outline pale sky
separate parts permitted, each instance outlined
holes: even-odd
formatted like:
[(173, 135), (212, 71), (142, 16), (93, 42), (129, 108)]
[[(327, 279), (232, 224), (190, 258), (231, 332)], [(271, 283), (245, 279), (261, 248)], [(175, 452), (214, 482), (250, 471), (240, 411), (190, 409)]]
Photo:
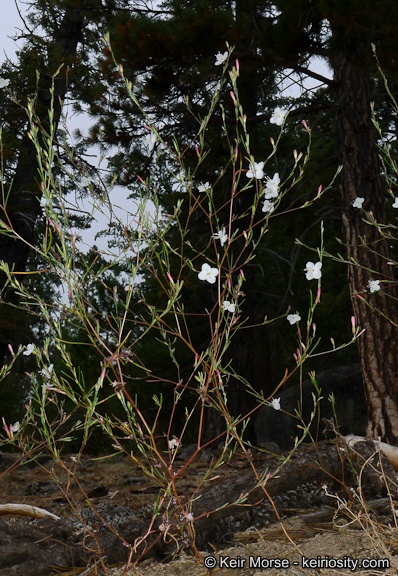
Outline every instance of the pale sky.
[[(14, 0), (1, 0), (1, 6), (2, 6), (0, 22), (0, 39), (1, 59), (4, 60), (4, 53), (6, 53), (9, 58), (13, 60), (15, 55), (15, 49), (17, 49), (17, 44), (9, 36), (13, 36), (19, 32), (18, 28), (23, 29), (23, 24), (18, 14), (17, 8)], [(27, 6), (19, 0), (17, 0), (19, 8), (22, 14), (25, 14)]]

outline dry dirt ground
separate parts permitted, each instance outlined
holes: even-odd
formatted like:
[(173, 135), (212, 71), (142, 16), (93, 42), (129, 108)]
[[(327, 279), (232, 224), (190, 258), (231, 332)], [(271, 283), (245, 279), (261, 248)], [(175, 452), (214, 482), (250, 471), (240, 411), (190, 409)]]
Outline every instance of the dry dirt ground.
[[(159, 557), (146, 559), (136, 567), (113, 566), (104, 559), (96, 565), (92, 562), (89, 568), (61, 566), (55, 570), (34, 574), (40, 576), (81, 574), (85, 576), (99, 575), (118, 576), (239, 576), (280, 575), (292, 576), (304, 574), (321, 576), (354, 574), (371, 576), (398, 575), (398, 529), (391, 509), (395, 504), (396, 494), (379, 494), (369, 505), (376, 511), (374, 515), (355, 510), (350, 517), (349, 508), (342, 507), (334, 497), (325, 497), (322, 505), (312, 509), (301, 507), (297, 500), (291, 508), (282, 508), (282, 522), (265, 521), (262, 527), (242, 526), (242, 531), (229, 534), (222, 545), (209, 543), (214, 552), (201, 552), (201, 558), (191, 556), (182, 551), (174, 561), (160, 561)], [(72, 468), (73, 458), (67, 456), (71, 463), (62, 466), (44, 458), (38, 462), (19, 465), (14, 456), (0, 453), (0, 504), (14, 502), (38, 506), (65, 518), (74, 519), (77, 511), (80, 517), (89, 517), (90, 508), (87, 504), (87, 496), (98, 512), (106, 510), (127, 511), (132, 517), (153, 502), (158, 492), (157, 486), (142, 474), (129, 457), (120, 457), (98, 460), (83, 456), (74, 477), (67, 472)], [(238, 460), (217, 470), (218, 482), (226, 486), (244, 475), (246, 464)], [(201, 480), (208, 463), (199, 460), (181, 488), (188, 497)], [(16, 569), (3, 570), (0, 557), (0, 576), (26, 576)], [(9, 519), (9, 523), (22, 520)], [(380, 559), (385, 560), (384, 565), (380, 564)], [(333, 564), (340, 559), (340, 565)]]
[[(332, 523), (322, 523), (309, 526), (298, 515), (284, 521), (284, 528), (288, 534), (288, 538), (278, 523), (266, 529), (258, 531), (252, 529), (236, 534), (233, 546), (214, 552), (215, 566), (210, 572), (204, 567), (205, 559), (209, 557), (209, 553), (203, 553), (203, 560), (195, 559), (186, 555), (167, 564), (153, 563), (126, 571), (121, 568), (110, 570), (111, 576), (121, 576), (125, 574), (129, 576), (205, 576), (209, 575), (226, 576), (289, 576), (308, 575), (329, 576), (364, 575), (369, 576), (394, 575), (398, 574), (398, 562), (393, 566), (391, 559), (391, 544), (388, 553), (376, 544), (373, 534), (366, 534), (360, 526), (351, 527), (344, 525), (333, 528)], [(346, 563), (347, 568), (328, 569), (322, 567), (321, 558), (328, 559), (332, 565), (333, 560), (340, 559)], [(389, 566), (379, 566), (375, 568), (361, 568), (362, 562), (372, 559), (374, 567), (376, 561), (380, 563), (380, 558), (387, 558)], [(318, 565), (318, 569), (311, 568), (311, 559)], [(277, 559), (280, 567), (276, 568), (270, 567)], [(358, 566), (354, 566), (353, 562), (358, 562)]]

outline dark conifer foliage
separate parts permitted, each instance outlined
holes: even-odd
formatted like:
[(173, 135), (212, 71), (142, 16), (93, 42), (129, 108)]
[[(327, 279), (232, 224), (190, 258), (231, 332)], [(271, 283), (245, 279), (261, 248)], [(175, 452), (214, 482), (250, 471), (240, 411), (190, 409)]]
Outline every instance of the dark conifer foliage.
[[(256, 389), (271, 393), (275, 384), (272, 364), (273, 348), (283, 342), (283, 332), (270, 332), (261, 325), (263, 316), (286, 312), (288, 301), (300, 304), (306, 281), (296, 280), (305, 263), (305, 256), (290, 247), (295, 235), (316, 247), (317, 243), (308, 233), (322, 218), (334, 238), (341, 225), (347, 252), (349, 286), (356, 323), (367, 330), (358, 345), (369, 408), (369, 434), (396, 443), (398, 436), (397, 391), (397, 317), (395, 286), (371, 295), (366, 292), (368, 279), (392, 280), (390, 247), (375, 228), (365, 222), (362, 211), (352, 206), (356, 197), (364, 197), (364, 206), (380, 224), (386, 223), (384, 186), (377, 146), (377, 134), (371, 119), (371, 101), (386, 128), (391, 128), (387, 96), (380, 80), (370, 44), (374, 43), (382, 68), (395, 86), (397, 53), (394, 44), (398, 26), (398, 6), (391, 0), (376, 3), (353, 0), (339, 2), (303, 0), (280, 3), (255, 0), (217, 1), (167, 1), (155, 4), (122, 0), (92, 0), (83, 3), (72, 0), (37, 1), (31, 26), (40, 25), (45, 32), (43, 39), (32, 34), (21, 56), (21, 71), (29, 64), (28, 84), (20, 94), (27, 94), (33, 89), (32, 61), (40, 71), (37, 112), (44, 128), (47, 124), (51, 78), (62, 63), (63, 67), (54, 84), (57, 118), (60, 100), (70, 98), (78, 109), (87, 111), (94, 120), (86, 145), (96, 143), (111, 155), (110, 165), (120, 184), (129, 187), (133, 195), (139, 193), (138, 175), (144, 180), (156, 173), (157, 196), (165, 212), (170, 210), (181, 196), (167, 176), (159, 144), (149, 151), (143, 143), (151, 122), (169, 147), (177, 141), (197, 184), (210, 181), (217, 201), (222, 206), (232, 186), (227, 177), (220, 178), (220, 170), (230, 155), (222, 128), (222, 108), (217, 106), (208, 127), (207, 160), (197, 167), (194, 136), (211, 103), (212, 94), (220, 78), (220, 68), (215, 66), (215, 54), (226, 51), (226, 42), (234, 48), (232, 59), (238, 58), (241, 71), (238, 86), (256, 161), (265, 157), (270, 137), (275, 137), (278, 129), (268, 122), (276, 105), (290, 107), (286, 141), (267, 167), (268, 175), (287, 172), (287, 155), (304, 145), (294, 128), (305, 118), (314, 131), (314, 152), (312, 169), (283, 208), (290, 209), (310, 190), (328, 181), (339, 163), (343, 165), (338, 187), (313, 210), (292, 221), (288, 215), (277, 232), (270, 232), (268, 244), (261, 247), (258, 259), (247, 268), (243, 313), (252, 327), (231, 349), (232, 367)], [(39, 212), (35, 157), (20, 116), (15, 115), (16, 137), (6, 134), (10, 154), (16, 153), (14, 184), (7, 208), (15, 229), (30, 243)], [(207, 328), (196, 317), (210, 303), (193, 276), (185, 279), (198, 339), (205, 338)], [(298, 78), (319, 80), (320, 86), (292, 102), (278, 92), (282, 81), (292, 70)], [(26, 266), (27, 250), (5, 236), (0, 243), (0, 257), (21, 272)], [(115, 56), (147, 114), (145, 119), (136, 105), (126, 96), (125, 87), (101, 36), (109, 31)], [(240, 381), (230, 380), (231, 413), (236, 416), (250, 411), (252, 404)], [(330, 289), (326, 286), (326, 301), (344, 302), (344, 272), (330, 261)], [(201, 250), (207, 245), (210, 232), (200, 218), (191, 223), (191, 233)], [(234, 126), (234, 108), (227, 89), (221, 102), (228, 125)], [(313, 57), (322, 58), (334, 72), (332, 80), (315, 71)], [(9, 337), (4, 330), (0, 353), (4, 355)], [(243, 215), (251, 202), (242, 195), (240, 205)], [(209, 437), (217, 432), (218, 424), (209, 420)], [(3, 289), (4, 302), (14, 297)], [(146, 278), (148, 294), (154, 289)], [(249, 158), (242, 158), (242, 166), (248, 166)], [(178, 242), (171, 231), (170, 242)], [(331, 294), (337, 283), (337, 297)]]

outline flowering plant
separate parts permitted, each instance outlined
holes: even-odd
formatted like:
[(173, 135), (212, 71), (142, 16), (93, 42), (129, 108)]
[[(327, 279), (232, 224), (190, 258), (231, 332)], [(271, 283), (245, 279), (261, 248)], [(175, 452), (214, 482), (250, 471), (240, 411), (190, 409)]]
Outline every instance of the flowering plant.
[[(3, 261), (0, 268), (11, 288), (22, 297), (24, 313), (40, 310), (49, 336), (40, 345), (31, 343), (14, 351), (10, 345), (11, 363), (1, 372), (6, 375), (19, 355), (28, 365), (31, 393), (23, 419), (9, 427), (4, 421), (5, 441), (20, 446), (25, 458), (29, 438), (23, 433), (27, 423), (39, 429), (37, 451), (45, 447), (61, 464), (69, 481), (77, 469), (80, 458), (95, 431), (110, 440), (109, 449), (132, 460), (159, 489), (150, 524), (140, 543), (144, 543), (156, 531), (173, 542), (186, 541), (195, 549), (193, 524), (198, 490), (211, 476), (211, 472), (238, 451), (254, 471), (253, 482), (246, 490), (264, 489), (264, 498), (269, 498), (264, 484), (284, 466), (283, 458), (271, 475), (261, 480), (244, 432), (254, 414), (246, 398), (280, 411), (282, 399), (274, 394), (314, 352), (317, 345), (312, 320), (320, 300), (320, 282), (315, 300), (310, 296), (306, 333), (300, 330), (301, 315), (281, 313), (274, 321), (286, 318), (291, 327), (281, 320), (282, 330), (298, 333), (298, 347), (275, 387), (264, 393), (237, 362), (237, 337), (251, 355), (249, 334), (267, 325), (271, 320), (249, 309), (256, 296), (252, 274), (262, 248), (267, 246), (267, 235), (276, 217), (283, 213), (285, 200), (302, 176), (310, 155), (294, 153), (292, 162), (283, 162), (277, 173), (267, 167), (279, 144), (272, 140), (262, 162), (254, 162), (245, 114), (238, 101), (239, 62), (228, 71), (236, 113), (234, 139), (224, 118), (223, 131), (232, 143), (225, 166), (211, 182), (207, 181), (205, 139), (207, 126), (219, 103), (224, 84), (218, 82), (208, 116), (202, 119), (188, 149), (181, 153), (176, 138), (171, 146), (158, 127), (151, 124), (121, 66), (117, 67), (133, 104), (141, 113), (147, 134), (142, 138), (143, 156), (165, 154), (174, 198), (179, 197), (170, 213), (160, 209), (157, 193), (159, 173), (145, 180), (138, 175), (140, 202), (135, 215), (123, 221), (112, 208), (107, 187), (100, 193), (102, 178), (91, 166), (73, 164), (76, 173), (70, 175), (61, 163), (62, 179), (72, 179), (77, 196), (87, 194), (94, 212), (109, 203), (109, 232), (118, 226), (117, 256), (95, 247), (88, 254), (82, 253), (60, 185), (53, 178), (50, 158), (55, 158), (57, 146), (52, 131), (40, 134), (33, 104), (30, 108), (30, 135), (37, 151), (43, 198), (41, 204), (48, 232), (35, 252), (46, 261), (45, 269), (58, 278), (65, 296), (46, 299), (26, 288)], [(181, 495), (179, 480), (190, 475), (189, 464), (215, 442), (222, 447), (191, 495)], [(80, 442), (69, 468), (59, 456), (59, 443)], [(306, 279), (321, 279), (322, 262), (306, 262)], [(281, 139), (287, 110), (276, 108), (270, 122), (281, 127)], [(305, 208), (329, 189), (328, 185), (314, 193), (314, 197), (289, 211)], [(216, 55), (215, 66), (226, 63), (231, 50)], [(83, 370), (80, 357), (91, 357), (90, 369)], [(168, 367), (163, 370), (159, 359), (165, 349)], [(194, 168), (184, 161), (191, 151), (196, 164)], [(16, 234), (4, 219), (3, 226), (11, 238)], [(230, 391), (236, 382), (239, 386), (237, 400)], [(129, 543), (132, 558), (140, 547)], [(218, 431), (211, 425), (220, 421), (223, 427)], [(242, 495), (234, 503), (241, 505), (247, 497)], [(371, 292), (378, 281), (368, 281)], [(303, 438), (309, 431), (302, 421)], [(253, 308), (265, 306), (259, 298)], [(230, 408), (235, 399), (237, 408)]]
[(288, 113), (289, 112), (285, 109), (278, 107), (273, 111), (273, 112), (270, 119), (270, 122), (278, 126), (281, 126), (284, 122)]

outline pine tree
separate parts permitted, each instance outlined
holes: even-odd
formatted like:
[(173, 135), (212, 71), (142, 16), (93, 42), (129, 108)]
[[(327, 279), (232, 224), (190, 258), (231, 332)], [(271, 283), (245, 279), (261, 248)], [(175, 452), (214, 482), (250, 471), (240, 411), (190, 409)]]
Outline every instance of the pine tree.
[[(62, 102), (66, 94), (70, 75), (70, 67), (74, 57), (77, 45), (82, 37), (83, 20), (75, 2), (65, 2), (65, 9), (47, 41), (33, 35), (19, 55), (19, 67), (5, 66), (8, 72), (13, 99), (3, 90), (2, 99), (3, 117), (7, 118), (3, 131), (3, 157), (7, 160), (3, 177), (3, 187), (8, 189), (4, 192), (0, 210), (3, 224), (0, 239), (0, 259), (16, 274), (25, 272), (29, 256), (29, 246), (35, 242), (35, 229), (41, 214), (40, 200), (42, 193), (39, 183), (36, 150), (29, 135), (31, 127), (25, 109), (27, 97), (31, 98), (31, 109), (35, 123), (40, 126), (39, 135), (44, 148), (43, 136), (50, 133), (49, 124), (49, 112), (53, 109), (53, 121), (56, 130), (60, 118)], [(3, 363), (10, 343), (19, 344), (27, 339), (15, 334), (17, 319), (14, 307), (10, 308), (7, 304), (16, 305), (18, 301), (15, 291), (7, 286), (6, 277), (2, 273), (0, 280), (2, 302), (0, 310), (0, 362)], [(7, 317), (13, 316), (12, 322), (7, 324)], [(20, 101), (19, 106), (11, 100)]]
[(321, 3), (297, 2), (293, 11), (285, 10), (285, 3), (276, 3), (283, 12), (290, 30), (294, 30), (297, 36), (310, 36), (307, 31), (321, 29), (323, 23), (327, 24), (327, 37), (313, 53), (326, 57), (334, 72), (334, 105), (336, 116), (336, 146), (343, 169), (340, 176), (339, 189), (343, 205), (342, 224), (347, 253), (349, 283), (354, 314), (357, 325), (366, 330), (359, 342), (359, 352), (369, 413), (368, 435), (374, 438), (381, 437), (394, 445), (398, 440), (397, 373), (398, 346), (396, 293), (395, 282), (386, 285), (383, 291), (363, 296), (369, 280), (376, 278), (389, 281), (394, 279), (393, 268), (387, 264), (391, 259), (391, 249), (377, 227), (368, 223), (361, 210), (352, 206), (357, 197), (364, 198), (363, 208), (371, 213), (378, 224), (385, 224), (386, 185), (382, 181), (377, 138), (371, 115), (371, 104), (378, 96), (372, 93), (372, 79), (376, 73), (371, 44), (375, 45), (382, 66), (388, 75), (396, 75), (394, 36), (398, 28), (398, 8), (393, 2), (382, 2), (377, 5), (352, 0), (348, 2)]
[[(372, 212), (377, 223), (385, 223), (385, 203), (377, 147), (377, 135), (371, 120), (370, 105), (375, 96), (371, 94), (371, 83), (377, 68), (372, 58), (371, 42), (375, 43), (383, 66), (388, 74), (394, 74), (395, 49), (392, 43), (398, 22), (396, 5), (390, 1), (379, 3), (376, 8), (373, 3), (353, 0), (348, 2), (248, 2), (196, 4), (175, 2), (163, 4), (170, 10), (169, 17), (150, 20), (142, 16), (121, 14), (115, 27), (114, 39), (116, 56), (131, 74), (139, 78), (140, 71), (146, 70), (146, 76), (141, 79), (142, 93), (161, 109), (163, 98), (173, 98), (174, 106), (178, 108), (178, 95), (188, 93), (186, 79), (192, 82), (192, 95), (203, 73), (196, 72), (224, 40), (236, 45), (236, 53), (246, 74), (240, 86), (242, 101), (247, 110), (249, 129), (259, 132), (269, 114), (269, 106), (277, 103), (272, 89), (267, 103), (267, 90), (276, 76), (288, 67), (303, 76), (321, 77), (309, 69), (308, 63), (311, 57), (322, 56), (334, 70), (334, 80), (323, 79), (327, 88), (298, 112), (310, 119), (314, 112), (334, 110), (336, 125), (335, 148), (339, 162), (344, 165), (339, 186), (342, 205), (342, 225), (347, 248), (348, 274), (356, 324), (367, 330), (358, 344), (369, 408), (369, 434), (393, 442), (397, 441), (398, 428), (396, 396), (397, 351), (395, 290), (392, 286), (380, 293), (358, 297), (366, 291), (368, 275), (386, 280), (391, 278), (389, 245), (379, 234), (376, 227), (366, 223), (360, 210), (352, 208), (356, 196), (365, 197), (364, 209)], [(198, 39), (206, 34), (206, 44), (199, 45)], [(124, 19), (124, 27), (120, 27), (120, 19)], [(212, 43), (217, 28), (216, 43)], [(188, 125), (181, 123), (185, 131)]]
[[(357, 196), (365, 198), (364, 208), (372, 213), (377, 223), (386, 223), (383, 184), (377, 148), (377, 133), (372, 124), (369, 104), (374, 100), (378, 111), (376, 69), (370, 43), (375, 44), (382, 66), (389, 77), (395, 74), (395, 49), (393, 41), (398, 23), (398, 9), (391, 0), (376, 4), (355, 0), (340, 2), (301, 0), (293, 2), (238, 1), (166, 1), (154, 7), (127, 1), (94, 1), (82, 8), (77, 2), (61, 0), (50, 3), (42, 0), (37, 4), (42, 24), (49, 31), (63, 16), (72, 27), (66, 44), (66, 35), (59, 32), (54, 37), (60, 48), (57, 63), (83, 39), (76, 81), (69, 84), (71, 94), (97, 121), (91, 131), (91, 140), (107, 148), (118, 145), (119, 151), (110, 161), (121, 183), (135, 189), (136, 173), (145, 178), (149, 171), (148, 153), (143, 151), (142, 140), (147, 133), (140, 111), (127, 98), (107, 47), (99, 49), (99, 34), (109, 30), (114, 53), (154, 125), (162, 128), (162, 137), (171, 144), (174, 135), (181, 146), (188, 146), (211, 102), (211, 91), (218, 79), (214, 65), (215, 53), (224, 51), (225, 42), (233, 45), (242, 70), (239, 87), (241, 101), (245, 110), (254, 155), (262, 155), (264, 145), (274, 133), (268, 121), (274, 108), (282, 103), (277, 96), (278, 83), (290, 68), (302, 78), (311, 77), (323, 82), (323, 88), (296, 101), (290, 116), (292, 122), (305, 118), (311, 126), (336, 130), (326, 147), (326, 157), (319, 160), (321, 166), (341, 163), (343, 167), (339, 183), (340, 205), (335, 201), (334, 215), (340, 212), (347, 251), (348, 275), (356, 324), (367, 330), (358, 344), (369, 408), (369, 434), (396, 443), (398, 434), (396, 377), (397, 369), (395, 287), (372, 294), (365, 293), (369, 278), (391, 279), (390, 248), (375, 226), (367, 224), (361, 211), (352, 205)], [(239, 368), (256, 389), (267, 388), (262, 380), (268, 366), (248, 365), (262, 355), (252, 351), (266, 335), (253, 331), (244, 348), (240, 347)], [(209, 126), (209, 143), (212, 151), (209, 160), (195, 176), (198, 182), (213, 178), (222, 156), (221, 112), (217, 109)], [(247, 279), (245, 313), (254, 325), (264, 310), (254, 296), (260, 278), (252, 269)], [(177, 196), (159, 169), (160, 198), (164, 206), (172, 204)], [(243, 400), (239, 386), (234, 390), (231, 383), (231, 412), (244, 414), (251, 406)], [(331, 81), (311, 69), (311, 57), (322, 57), (335, 72)], [(9, 245), (4, 247), (5, 260), (20, 266)], [(227, 96), (223, 103), (227, 119), (233, 118), (233, 108)], [(195, 155), (188, 148), (185, 156), (187, 167), (196, 165)], [(229, 185), (221, 183), (215, 192), (222, 197)], [(384, 113), (386, 97), (384, 93), (380, 98)], [(66, 86), (61, 81), (60, 96), (65, 94)], [(24, 188), (17, 180), (16, 191)], [(247, 204), (242, 196), (242, 213)], [(191, 108), (186, 114), (186, 100)], [(38, 214), (33, 210), (32, 223)], [(216, 422), (212, 434), (219, 430)]]

